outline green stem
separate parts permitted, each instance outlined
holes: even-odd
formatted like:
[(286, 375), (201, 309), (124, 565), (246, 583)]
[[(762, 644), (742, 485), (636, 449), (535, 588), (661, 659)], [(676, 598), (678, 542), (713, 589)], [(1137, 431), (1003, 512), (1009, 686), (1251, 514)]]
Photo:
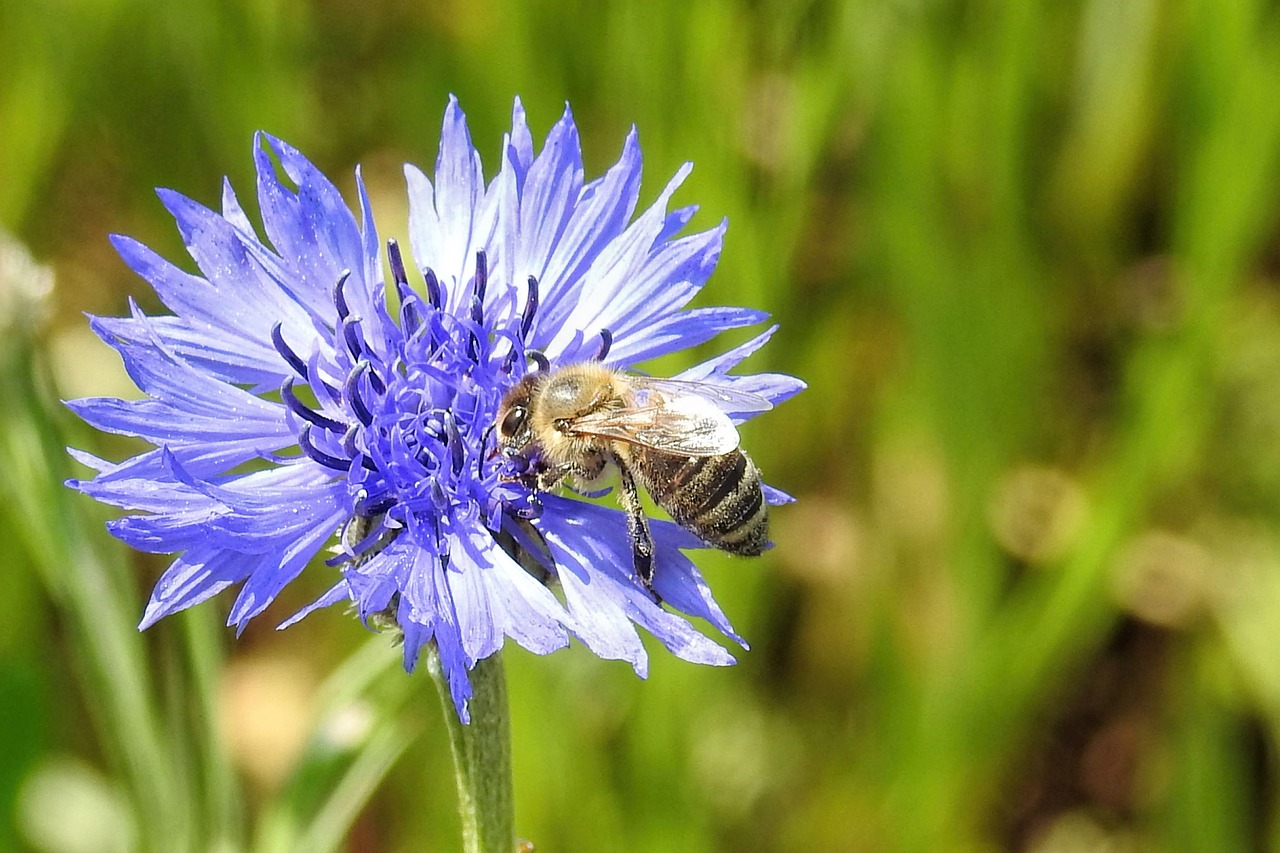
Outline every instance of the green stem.
[(431, 648), (430, 668), (440, 695), (454, 760), (464, 853), (512, 853), (516, 850), (511, 762), (511, 743), (509, 709), (501, 654), (497, 653), (478, 662), (469, 674), (474, 692), (469, 704), (471, 724), (463, 724), (457, 714), (434, 647)]

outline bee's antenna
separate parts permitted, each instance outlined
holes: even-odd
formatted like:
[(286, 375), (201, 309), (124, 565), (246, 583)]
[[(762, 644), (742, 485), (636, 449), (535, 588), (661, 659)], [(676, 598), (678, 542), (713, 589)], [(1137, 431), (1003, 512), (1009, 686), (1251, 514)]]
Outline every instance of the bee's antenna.
[(483, 478), (484, 473), (483, 468), (485, 460), (494, 458), (498, 453), (498, 448), (495, 444), (494, 452), (486, 456), (484, 452), (494, 431), (496, 424), (491, 423), (482, 432), (480, 444), (480, 452), (477, 467), (478, 476)]

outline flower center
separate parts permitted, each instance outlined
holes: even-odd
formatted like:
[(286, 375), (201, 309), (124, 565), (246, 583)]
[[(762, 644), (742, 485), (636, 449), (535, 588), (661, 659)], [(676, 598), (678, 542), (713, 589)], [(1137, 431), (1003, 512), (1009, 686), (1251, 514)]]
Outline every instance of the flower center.
[(338, 318), (333, 330), (334, 352), (328, 361), (316, 355), (305, 361), (283, 340), (278, 324), (271, 335), (277, 350), (317, 398), (315, 408), (298, 400), (292, 376), (281, 386), (282, 399), (294, 417), (299, 445), (305, 456), (347, 478), (356, 533), (343, 536), (349, 560), (407, 529), (417, 544), (445, 557), (450, 534), (482, 523), (497, 533), (507, 512), (526, 518), (537, 512), (536, 497), (525, 487), (502, 478), (505, 460), (493, 451), (493, 420), (503, 393), (523, 374), (527, 356), (525, 344), (539, 304), (537, 282), (531, 277), (522, 313), (484, 312), (489, 270), (484, 252), (478, 253), (468, 310), (461, 316), (446, 311), (440, 282), (430, 269), (424, 270), (426, 300), (409, 287), (398, 245), (389, 240), (388, 255), (400, 308), (394, 320), (382, 292), (375, 294), (373, 319), (353, 314), (346, 293), (348, 275), (339, 279), (333, 295)]

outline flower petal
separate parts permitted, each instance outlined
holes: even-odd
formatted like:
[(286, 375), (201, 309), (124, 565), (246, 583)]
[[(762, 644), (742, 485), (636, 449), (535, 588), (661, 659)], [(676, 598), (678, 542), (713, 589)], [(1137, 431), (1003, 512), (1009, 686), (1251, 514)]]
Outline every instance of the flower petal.
[(544, 655), (568, 644), (568, 635), (564, 626), (570, 623), (570, 618), (554, 595), (508, 556), (489, 533), (474, 529), (452, 549), (451, 569), (446, 576), (458, 614), (463, 645), (469, 657), (475, 660), (486, 658), (502, 648), (504, 636), (510, 636), (526, 649)]
[(451, 696), (462, 720), (469, 723), (467, 702), (473, 693), (467, 672), (475, 662), (465, 650), (450, 586), (443, 577), (445, 570), (435, 556), (406, 540), (402, 546), (394, 545), (389, 548), (388, 561), (399, 565), (405, 577), (397, 617), (405, 633), (405, 664), (411, 669), (422, 647), (434, 639), (439, 654), (442, 670), (450, 689)]
[(547, 266), (556, 250), (562, 245), (561, 237), (575, 210), (575, 205), (583, 186), (583, 167), (579, 135), (567, 104), (565, 112), (549, 133), (543, 148), (530, 166), (520, 199), (520, 217), (517, 231), (521, 236), (521, 254), (517, 259), (517, 267), (526, 275), (534, 275), (542, 283), (549, 302), (553, 305), (559, 278), (548, 275)]
[(224, 589), (249, 577), (269, 555), (251, 555), (228, 550), (197, 545), (178, 557), (161, 576), (155, 585), (138, 629), (145, 630), (162, 618), (204, 601)]
[(474, 272), (474, 252), (481, 247), (473, 240), (473, 228), (484, 188), (480, 159), (472, 144), (465, 117), (455, 98), (451, 96), (446, 112), (435, 172), (435, 202), (437, 234), (426, 242), (434, 250), (429, 255), (418, 254), (418, 240), (413, 244), (418, 263), (433, 268), (446, 292), (446, 308), (453, 314), (465, 311), (468, 297), (469, 275)]
[[(282, 264), (289, 292), (316, 317), (330, 317), (333, 311), (333, 289), (344, 273), (349, 273), (355, 295), (370, 293), (372, 282), (365, 280), (371, 261), (377, 258), (376, 232), (370, 219), (365, 222), (365, 230), (374, 236), (374, 257), (369, 259), (365, 237), (335, 186), (292, 146), (267, 134), (260, 134), (255, 141), (254, 155), (257, 168), (258, 194), (266, 232)], [(285, 173), (296, 186), (296, 192), (285, 186), (270, 159), (268, 148), (278, 158)], [(368, 300), (354, 308), (364, 318), (374, 313)]]
[[(686, 620), (667, 611), (653, 601), (638, 582), (631, 568), (631, 543), (623, 513), (583, 502), (547, 495), (544, 499), (546, 511), (537, 524), (556, 562), (569, 611), (575, 622), (574, 632), (600, 657), (628, 660), (642, 678), (647, 672), (647, 656), (630, 622), (646, 627), (672, 653), (691, 662), (718, 665), (732, 664), (735, 660), (722, 648), (692, 628)], [(655, 579), (665, 574), (657, 587), (714, 621), (736, 639), (723, 615), (709, 598), (705, 584), (689, 570), (693, 567), (677, 548), (697, 543), (693, 536), (673, 525), (654, 524), (653, 529), (655, 545)]]
[(673, 314), (656, 322), (646, 330), (644, 335), (625, 335), (621, 341), (616, 338), (609, 354), (609, 361), (627, 365), (634, 364), (701, 344), (728, 330), (758, 324), (769, 317), (764, 312), (737, 308), (717, 307), (693, 309)]

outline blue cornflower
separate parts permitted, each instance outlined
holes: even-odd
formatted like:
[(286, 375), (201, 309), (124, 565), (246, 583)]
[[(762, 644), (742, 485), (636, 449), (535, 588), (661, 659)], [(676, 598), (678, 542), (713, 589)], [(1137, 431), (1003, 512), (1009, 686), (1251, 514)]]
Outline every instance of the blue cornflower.
[[(695, 208), (666, 209), (690, 167), (681, 168), (652, 206), (633, 221), (642, 165), (635, 131), (628, 135), (619, 161), (600, 178), (585, 184), (577, 130), (567, 109), (537, 155), (518, 99), (497, 176), (487, 185), (460, 107), (450, 99), (433, 180), (407, 166), (412, 264), (423, 283), (412, 288), (400, 249), (388, 240), (389, 284), (365, 188), (356, 172), (360, 224), (331, 182), (295, 149), (265, 134), (254, 140), (261, 237), (227, 182), (220, 214), (170, 190), (159, 191), (202, 275), (187, 273), (131, 238), (112, 237), (125, 262), (152, 285), (173, 316), (147, 316), (132, 303), (129, 318), (92, 318), (92, 328), (117, 351), (145, 399), (90, 398), (68, 404), (98, 429), (140, 437), (155, 447), (116, 465), (75, 451), (98, 474), (71, 485), (101, 501), (140, 512), (109, 523), (110, 532), (136, 549), (179, 555), (156, 584), (140, 628), (240, 583), (227, 623), (243, 630), (328, 545), (335, 584), (285, 625), (327, 604), (351, 601), (365, 622), (392, 622), (403, 632), (405, 668), (434, 640), (458, 713), (467, 720), (468, 670), (510, 638), (539, 655), (565, 646), (573, 634), (601, 657), (626, 659), (642, 677), (648, 660), (632, 622), (644, 627), (680, 658), (706, 664), (731, 664), (734, 658), (671, 610), (702, 618), (741, 644), (696, 568), (680, 550), (703, 544), (675, 524), (654, 522), (656, 592), (672, 609), (663, 608), (633, 573), (631, 543), (622, 512), (567, 497), (531, 493), (493, 444), (493, 419), (503, 396), (535, 362), (558, 366), (600, 357), (619, 369), (704, 342), (722, 331), (761, 322), (765, 314), (740, 308), (682, 309), (708, 278), (719, 256), (725, 227), (679, 237)], [(767, 340), (774, 329), (682, 375), (780, 401), (804, 386), (782, 375), (729, 376), (727, 372)], [(545, 543), (541, 578), (510, 555), (533, 535)], [(558, 580), (563, 601), (544, 582)]]

